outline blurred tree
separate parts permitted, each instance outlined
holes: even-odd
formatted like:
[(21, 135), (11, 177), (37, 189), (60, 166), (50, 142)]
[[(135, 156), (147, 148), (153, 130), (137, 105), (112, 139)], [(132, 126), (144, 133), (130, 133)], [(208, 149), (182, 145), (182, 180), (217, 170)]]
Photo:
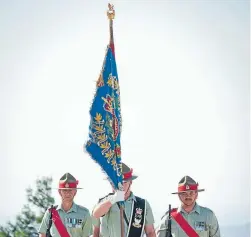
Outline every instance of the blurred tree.
[(7, 222), (6, 226), (0, 226), (0, 237), (33, 237), (38, 236), (37, 229), (42, 220), (44, 214), (48, 207), (49, 207), (55, 203), (55, 201), (51, 194), (52, 177), (44, 177), (36, 180), (36, 189), (28, 188), (26, 189), (28, 204), (25, 204), (22, 209), (20, 214), (17, 215), (14, 223), (10, 222)]

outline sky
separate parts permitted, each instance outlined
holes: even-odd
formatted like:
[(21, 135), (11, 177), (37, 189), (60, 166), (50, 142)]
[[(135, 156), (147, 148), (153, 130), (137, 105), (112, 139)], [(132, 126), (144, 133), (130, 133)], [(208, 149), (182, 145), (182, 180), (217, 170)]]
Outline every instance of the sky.
[[(250, 214), (249, 108), (249, 52), (249, 1), (236, 0), (168, 1), (113, 1), (116, 13), (114, 23), (114, 31), (116, 58), (121, 94), (121, 106), (123, 123), (121, 139), (122, 161), (131, 166), (139, 178), (133, 182), (132, 190), (135, 194), (149, 200), (157, 224), (168, 208), (168, 204), (175, 206), (179, 205), (178, 197), (169, 193), (176, 191), (179, 180), (185, 175), (189, 175), (199, 182), (199, 187), (207, 190), (199, 194), (198, 204), (208, 207), (214, 211), (221, 225), (237, 225), (250, 222)], [(0, 224), (13, 219), (26, 202), (25, 189), (30, 186), (34, 188), (36, 179), (43, 176), (53, 176), (53, 194), (57, 202), (60, 201), (56, 188), (60, 177), (66, 172), (71, 172), (79, 181), (79, 185), (84, 189), (78, 191), (75, 202), (91, 210), (99, 198), (110, 192), (111, 188), (98, 166), (82, 148), (88, 138), (88, 128), (90, 120), (89, 111), (95, 90), (95, 84), (101, 69), (107, 45), (109, 41), (109, 22), (106, 15), (108, 1), (100, 0), (71, 1), (61, 0), (47, 1), (14, 0), (0, 2), (0, 105), (1, 111), (0, 126), (1, 188), (2, 192), (0, 204)]]

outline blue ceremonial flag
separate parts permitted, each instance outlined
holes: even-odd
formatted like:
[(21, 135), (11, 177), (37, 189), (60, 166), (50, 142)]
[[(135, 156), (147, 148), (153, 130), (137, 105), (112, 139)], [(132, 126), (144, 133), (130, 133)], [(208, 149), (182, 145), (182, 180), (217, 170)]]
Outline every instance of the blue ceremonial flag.
[(102, 69), (96, 85), (96, 92), (90, 111), (91, 120), (89, 127), (89, 138), (85, 146), (86, 150), (90, 155), (92, 159), (100, 165), (102, 169), (107, 175), (109, 180), (115, 189), (123, 190), (122, 179), (121, 148), (120, 140), (122, 123), (121, 120), (120, 95), (119, 84), (114, 51), (114, 45), (110, 44), (107, 49)]

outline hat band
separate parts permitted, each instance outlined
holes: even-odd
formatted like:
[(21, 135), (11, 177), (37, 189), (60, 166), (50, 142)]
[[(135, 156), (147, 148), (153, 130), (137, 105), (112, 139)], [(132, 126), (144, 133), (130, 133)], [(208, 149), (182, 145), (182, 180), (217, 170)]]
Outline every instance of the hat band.
[(132, 174), (133, 170), (131, 169), (129, 172), (125, 173), (123, 173), (123, 179), (127, 179), (132, 178)]
[(76, 188), (77, 187), (77, 183), (59, 183), (59, 188)]
[(180, 186), (178, 188), (178, 192), (182, 192), (192, 190), (198, 190), (198, 185), (197, 184), (193, 185), (186, 185), (188, 184)]

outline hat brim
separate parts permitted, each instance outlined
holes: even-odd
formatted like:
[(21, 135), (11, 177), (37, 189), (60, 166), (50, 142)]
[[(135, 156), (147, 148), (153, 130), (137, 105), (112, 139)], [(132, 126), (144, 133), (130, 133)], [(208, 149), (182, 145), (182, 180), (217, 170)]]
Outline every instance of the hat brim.
[(74, 190), (79, 189), (84, 189), (82, 188), (54, 188), (52, 189), (63, 190), (72, 190), (70, 189)]
[[(194, 191), (192, 190), (186, 190), (188, 191), (176, 192), (170, 193), (173, 194), (180, 194), (185, 192)], [(205, 189), (198, 189), (197, 192), (201, 192), (206, 190)]]
[(133, 176), (127, 179), (123, 179), (123, 181), (131, 181), (137, 179), (139, 177), (136, 175), (131, 175)]

